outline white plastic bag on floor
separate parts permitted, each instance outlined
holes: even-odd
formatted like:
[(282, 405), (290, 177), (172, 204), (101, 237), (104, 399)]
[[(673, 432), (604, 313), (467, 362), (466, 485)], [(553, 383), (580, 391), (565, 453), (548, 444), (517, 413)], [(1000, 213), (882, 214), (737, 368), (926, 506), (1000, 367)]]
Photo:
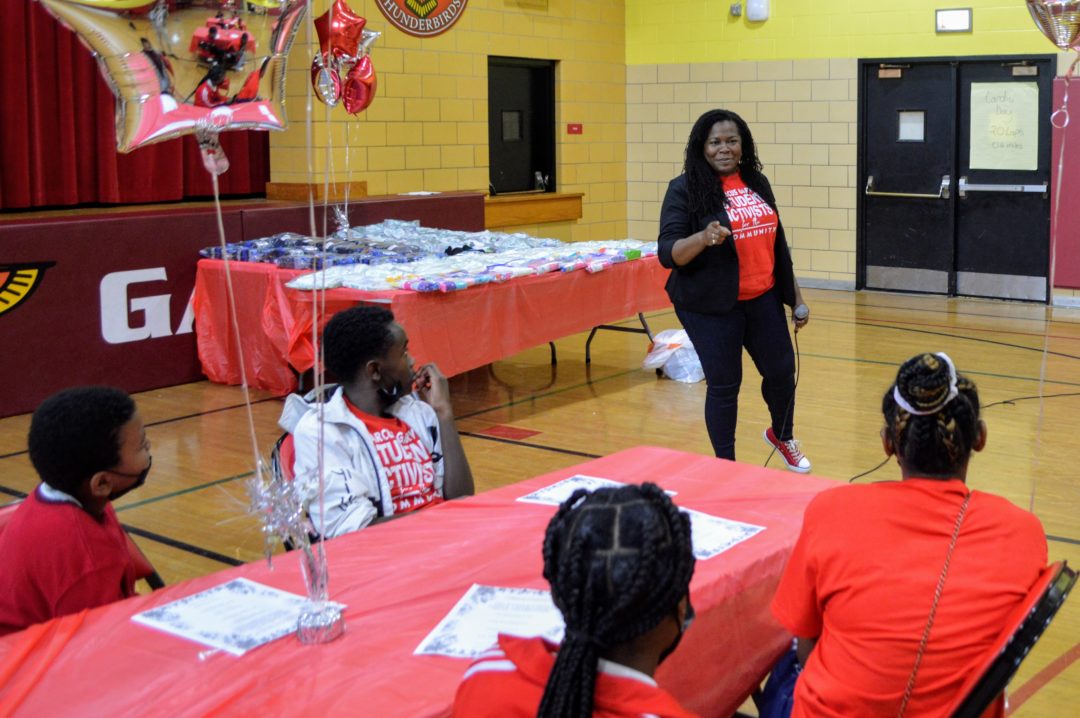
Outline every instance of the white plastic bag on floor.
[(679, 329), (671, 329), (662, 331), (655, 335), (652, 347), (643, 364), (644, 369), (661, 369), (665, 375), (674, 380), (686, 383), (694, 383), (703, 380), (704, 374), (697, 354), (685, 330)]

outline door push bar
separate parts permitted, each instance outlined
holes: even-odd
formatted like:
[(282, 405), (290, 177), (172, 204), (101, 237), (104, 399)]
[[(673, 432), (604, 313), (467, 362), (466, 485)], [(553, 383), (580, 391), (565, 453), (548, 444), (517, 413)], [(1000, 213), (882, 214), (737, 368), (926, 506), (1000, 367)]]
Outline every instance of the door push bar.
[(938, 194), (909, 193), (891, 192), (882, 192), (874, 190), (874, 176), (868, 175), (865, 191), (866, 196), (930, 199), (949, 199), (951, 179), (950, 175), (947, 174), (942, 176)]
[(1048, 187), (1048, 183), (1026, 185), (1020, 184), (976, 184), (968, 183), (966, 176), (961, 176), (958, 185), (958, 193), (961, 198), (966, 197), (968, 192), (1002, 192), (1025, 193), (1041, 193), (1045, 199), (1047, 195)]

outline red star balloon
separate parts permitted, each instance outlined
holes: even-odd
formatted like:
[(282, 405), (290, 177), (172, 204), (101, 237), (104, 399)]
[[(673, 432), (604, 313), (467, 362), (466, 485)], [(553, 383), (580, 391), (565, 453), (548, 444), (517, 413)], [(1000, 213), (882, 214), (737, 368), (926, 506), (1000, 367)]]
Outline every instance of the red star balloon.
[(363, 36), (363, 31), (366, 24), (365, 18), (355, 14), (344, 0), (335, 0), (332, 8), (314, 20), (314, 24), (319, 37), (321, 49), (324, 56), (330, 52), (336, 57), (344, 56), (355, 57)]
[(233, 129), (281, 129), (285, 127), (284, 86), (287, 53), (309, 0), (184, 0), (39, 0), (59, 21), (74, 31), (99, 60), (101, 71), (116, 98), (117, 149), (125, 153), (140, 146), (188, 134), (211, 135)]
[(344, 0), (336, 0), (330, 10), (314, 20), (314, 24), (319, 36), (321, 51), (314, 56), (311, 71), (311, 80), (316, 96), (327, 105), (334, 107), (341, 101), (350, 114), (357, 114), (367, 108), (373, 100), (377, 85), (375, 73), (369, 54), (370, 47), (381, 33), (365, 30), (366, 19), (354, 13)]

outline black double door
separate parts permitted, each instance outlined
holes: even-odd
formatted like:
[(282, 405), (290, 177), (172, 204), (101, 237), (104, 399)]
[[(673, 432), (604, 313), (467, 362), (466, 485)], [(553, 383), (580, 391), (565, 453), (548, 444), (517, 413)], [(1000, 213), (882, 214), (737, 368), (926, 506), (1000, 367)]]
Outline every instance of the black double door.
[(870, 61), (860, 61), (859, 202), (859, 286), (864, 288), (1044, 301), (1049, 298), (1051, 95), (1055, 64), (1053, 56)]

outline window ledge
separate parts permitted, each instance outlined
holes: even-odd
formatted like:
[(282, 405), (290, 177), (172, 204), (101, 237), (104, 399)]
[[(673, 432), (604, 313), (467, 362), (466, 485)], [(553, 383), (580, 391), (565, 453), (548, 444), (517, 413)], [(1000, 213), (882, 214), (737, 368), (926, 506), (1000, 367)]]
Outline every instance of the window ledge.
[(562, 221), (571, 221), (581, 219), (582, 212), (583, 193), (524, 193), (502, 195), (485, 197), (485, 227), (490, 229)]

